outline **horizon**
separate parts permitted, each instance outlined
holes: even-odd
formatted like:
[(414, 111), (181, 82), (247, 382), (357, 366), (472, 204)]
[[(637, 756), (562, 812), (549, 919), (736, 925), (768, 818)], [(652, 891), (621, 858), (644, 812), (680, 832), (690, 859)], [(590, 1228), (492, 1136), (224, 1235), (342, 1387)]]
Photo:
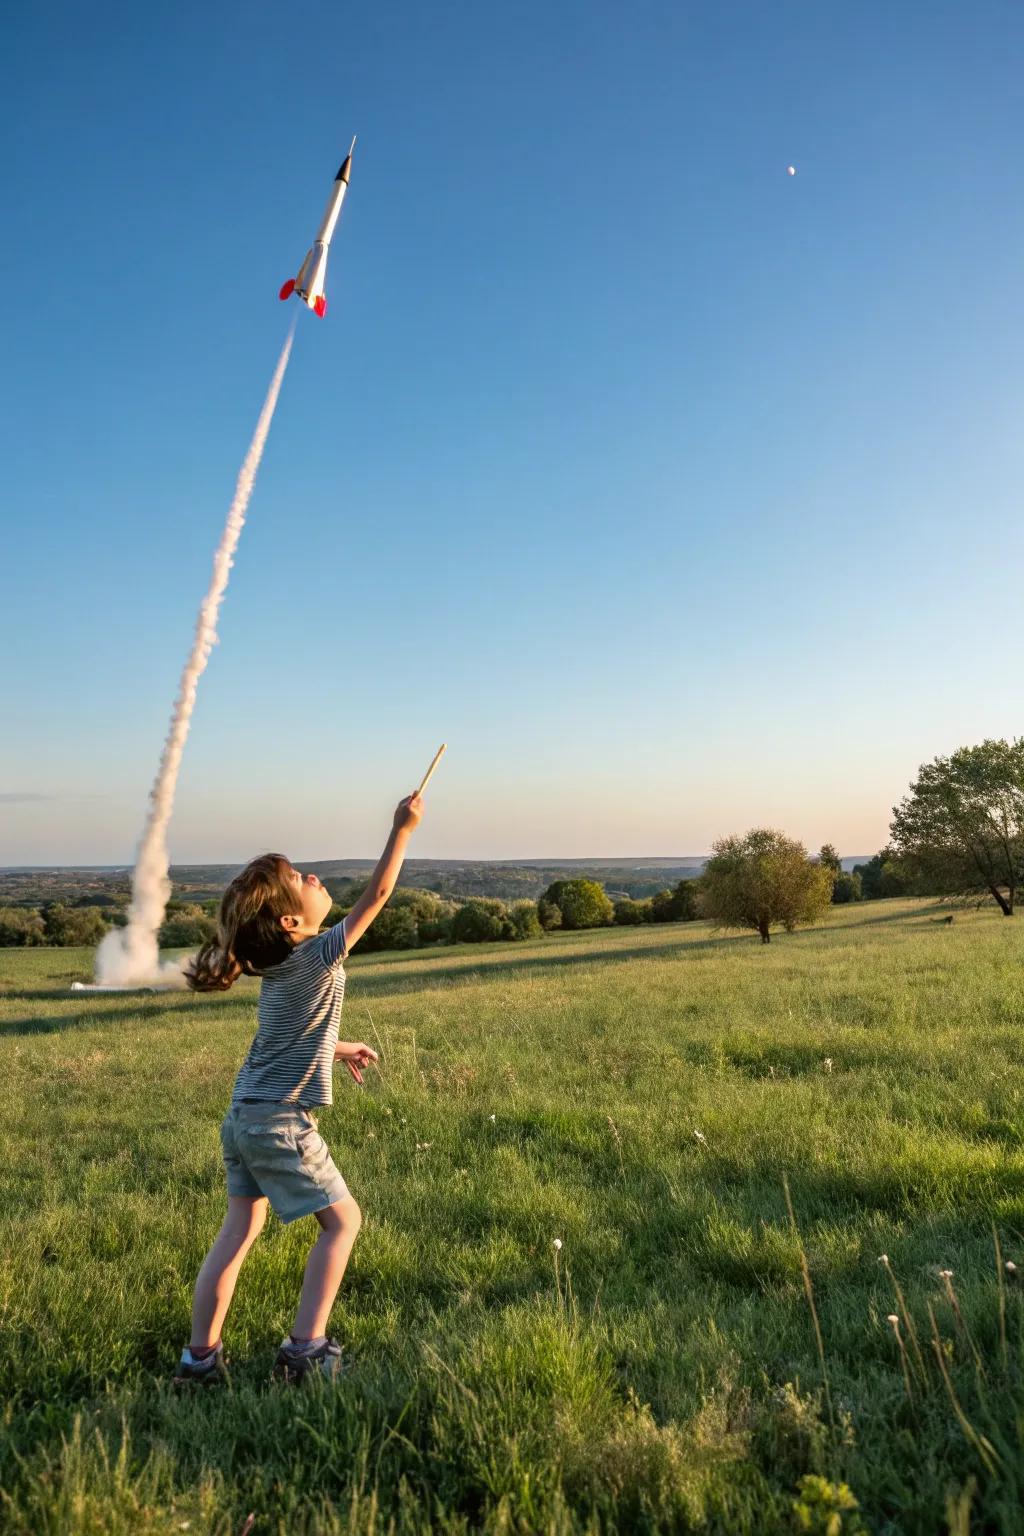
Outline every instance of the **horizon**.
[[(418, 864), (490, 864), (520, 867), (542, 867), (592, 865), (607, 867), (618, 865), (632, 868), (687, 867), (706, 862), (711, 856), (710, 854), (617, 856), (586, 855), (573, 858), (558, 857), (486, 858), (450, 856), (430, 858), (410, 854), (404, 861), (405, 868)], [(26, 864), (0, 865), (0, 874), (31, 873), (48, 871), (130, 873), (134, 866), (130, 861), (98, 864), (59, 863), (55, 864)], [(364, 863), (372, 866), (377, 861), (374, 855), (338, 855), (309, 861), (300, 857), (297, 862), (309, 867), (326, 864)], [(227, 858), (172, 862), (170, 870), (217, 868), (248, 862)], [(868, 861), (874, 854), (838, 854), (844, 864), (854, 860)], [(809, 856), (816, 857), (816, 850), (808, 849)]]

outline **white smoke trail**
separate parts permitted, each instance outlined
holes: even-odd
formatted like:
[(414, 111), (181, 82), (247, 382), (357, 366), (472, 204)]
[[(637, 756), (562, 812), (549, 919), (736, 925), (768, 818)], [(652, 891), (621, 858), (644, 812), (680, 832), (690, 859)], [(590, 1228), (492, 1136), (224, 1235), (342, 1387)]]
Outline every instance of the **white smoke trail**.
[(156, 778), (150, 793), (149, 806), (135, 866), (127, 927), (109, 931), (97, 949), (96, 980), (105, 986), (141, 986), (157, 981), (164, 986), (184, 985), (180, 966), (175, 962), (159, 963), (157, 938), (171, 890), (166, 832), (173, 808), (177, 780), (200, 679), (217, 638), (216, 627), (219, 612), (291, 350), (294, 333), (294, 322), (279, 358), (257, 425), (238, 477), (235, 493), (214, 558), (211, 582), (199, 609), (192, 647), (183, 670)]

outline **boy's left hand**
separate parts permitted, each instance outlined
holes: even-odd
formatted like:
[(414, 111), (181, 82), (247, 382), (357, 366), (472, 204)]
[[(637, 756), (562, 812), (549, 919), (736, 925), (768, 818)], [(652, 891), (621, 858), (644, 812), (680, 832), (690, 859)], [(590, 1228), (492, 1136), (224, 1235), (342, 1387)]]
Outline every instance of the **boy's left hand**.
[(378, 1053), (363, 1042), (338, 1042), (335, 1051), (335, 1060), (343, 1062), (358, 1085), (364, 1083), (360, 1068), (365, 1069), (372, 1063), (376, 1063), (379, 1059)]

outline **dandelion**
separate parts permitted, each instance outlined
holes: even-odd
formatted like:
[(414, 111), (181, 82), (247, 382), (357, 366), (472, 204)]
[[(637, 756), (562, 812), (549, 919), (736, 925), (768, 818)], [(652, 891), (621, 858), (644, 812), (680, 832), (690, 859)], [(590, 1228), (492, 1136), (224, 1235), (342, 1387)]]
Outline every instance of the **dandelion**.
[(1017, 1265), (1011, 1260), (1006, 1260), (1004, 1267), (1008, 1275), (1012, 1277), (1016, 1276), (1017, 1272)]
[(913, 1394), (909, 1364), (906, 1350), (900, 1330), (900, 1318), (898, 1314), (889, 1314), (886, 1319), (891, 1326), (899, 1348), (902, 1372), (908, 1400), (913, 1403)]
[(703, 1132), (698, 1129), (694, 1129), (693, 1134), (701, 1145), (706, 1146), (707, 1144), (707, 1139)]
[[(917, 1370), (923, 1383), (927, 1384), (927, 1373), (914, 1322), (898, 1280), (892, 1269), (888, 1254), (883, 1254), (878, 1257), (878, 1261), (889, 1275), (902, 1316), (905, 1320), (908, 1338), (912, 1349)], [(902, 1335), (898, 1335), (900, 1339), (902, 1345)]]
[(553, 1241), (552, 1245), (557, 1254), (562, 1249), (563, 1245), (562, 1240), (556, 1237)]
[(947, 1298), (953, 1311), (956, 1323), (975, 1360), (976, 1367), (980, 1370), (982, 1366), (982, 1359), (964, 1318), (955, 1290), (952, 1283), (953, 1273), (952, 1269), (941, 1269), (938, 1273), (943, 1282)]

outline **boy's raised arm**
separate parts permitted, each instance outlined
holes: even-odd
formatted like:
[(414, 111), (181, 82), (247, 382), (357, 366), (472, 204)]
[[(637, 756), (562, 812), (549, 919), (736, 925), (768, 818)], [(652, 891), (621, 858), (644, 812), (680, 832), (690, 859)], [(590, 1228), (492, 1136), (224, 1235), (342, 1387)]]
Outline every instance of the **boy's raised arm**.
[(366, 889), (345, 918), (345, 938), (349, 951), (356, 944), (383, 908), (394, 890), (405, 857), (410, 835), (420, 821), (422, 813), (422, 801), (419, 794), (413, 794), (402, 800), (396, 810), (393, 826), (384, 849)]

